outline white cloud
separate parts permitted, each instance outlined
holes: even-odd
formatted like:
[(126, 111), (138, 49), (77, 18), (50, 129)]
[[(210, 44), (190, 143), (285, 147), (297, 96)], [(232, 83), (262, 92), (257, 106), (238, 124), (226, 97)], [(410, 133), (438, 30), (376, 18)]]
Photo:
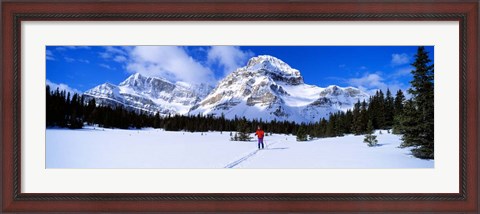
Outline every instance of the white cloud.
[(62, 46), (60, 47), (59, 47), (54, 48), (58, 51), (64, 51), (68, 49)]
[(358, 78), (352, 78), (348, 80), (348, 83), (361, 89), (367, 91), (373, 89), (375, 90), (378, 89), (386, 88), (386, 84), (383, 82), (383, 78), (377, 73), (372, 73), (374, 74), (367, 74), (362, 77)]
[(178, 81), (182, 81), (190, 83), (197, 83), (202, 82), (211, 83), (215, 79), (212, 71), (191, 57), (187, 53), (183, 48), (174, 46), (139, 46), (131, 49), (129, 53), (129, 60), (127, 63), (126, 67), (129, 72), (136, 73), (140, 73), (147, 76), (158, 76), (163, 77), (175, 82)]
[(111, 53), (105, 52), (101, 52), (100, 51), (99, 56), (104, 59), (108, 59), (112, 58), (112, 57)]
[(402, 83), (394, 80), (392, 81), (387, 81), (381, 76), (381, 72), (376, 72), (378, 73), (367, 73), (363, 76), (359, 78), (352, 78), (347, 80), (348, 84), (349, 84), (360, 89), (361, 90), (366, 92), (372, 95), (378, 90), (382, 90), (385, 94), (388, 88), (391, 91), (393, 95), (400, 89), (401, 89), (405, 94), (408, 87)]
[(403, 76), (410, 75), (412, 70), (414, 70), (414, 68), (412, 67), (406, 67), (398, 69), (395, 71), (394, 72), (392, 76), (395, 77), (399, 77)]
[(66, 90), (64, 91), (70, 92), (71, 95), (75, 94), (73, 93), (82, 94), (82, 92), (76, 89), (70, 87), (66, 84), (61, 83), (59, 84), (52, 82), (47, 79), (46, 82), (46, 84), (50, 86), (50, 90), (53, 91), (54, 91), (58, 88), (61, 91)]
[(65, 61), (71, 63), (76, 62), (85, 63), (89, 64), (90, 62), (89, 60), (83, 59), (76, 59), (69, 57), (64, 57)]
[(89, 60), (83, 59), (78, 59), (77, 61), (82, 63), (86, 63), (88, 64), (91, 62)]
[(88, 46), (60, 46), (55, 49), (59, 51), (64, 51), (68, 49), (74, 50), (79, 49), (83, 49), (87, 50), (92, 48)]
[(391, 64), (392, 66), (396, 66), (406, 64), (410, 62), (410, 57), (405, 53), (401, 53), (403, 54), (392, 54)]
[(99, 66), (110, 70), (117, 70), (113, 67), (112, 67), (109, 65), (101, 63), (100, 65), (99, 63)]
[[(218, 77), (211, 66), (218, 66), (225, 75), (244, 65), (249, 58), (253, 56), (252, 51), (242, 51), (239, 47), (229, 46), (215, 46), (208, 48), (195, 50), (201, 54), (206, 54), (206, 59), (201, 60), (191, 57), (189, 50), (183, 47), (169, 46), (136, 46), (114, 47), (104, 47), (103, 51), (98, 53), (100, 57), (108, 61), (114, 61), (122, 64), (129, 73), (140, 73), (147, 76), (158, 76), (168, 79), (173, 82), (183, 81), (189, 83), (197, 83), (201, 82), (208, 83), (213, 83)], [(112, 68), (108, 62), (100, 66), (108, 69)]]
[(120, 62), (124, 62), (128, 60), (127, 59), (126, 57), (121, 55), (116, 55), (118, 56), (115, 56), (113, 60), (120, 63)]
[(127, 52), (124, 50), (120, 48), (110, 46), (106, 46), (105, 48), (106, 52), (119, 55), (127, 55)]
[(64, 46), (70, 49), (92, 49), (88, 46)]
[(208, 51), (208, 61), (211, 63), (216, 62), (224, 68), (224, 76), (232, 72), (238, 68), (244, 66), (247, 60), (252, 57), (254, 53), (250, 51), (242, 51), (239, 47), (233, 46), (212, 46)]
[(55, 60), (55, 58), (53, 52), (50, 50), (46, 50), (46, 60), (53, 60), (51, 61)]
[(65, 61), (70, 63), (75, 62), (75, 59), (68, 57), (64, 57)]
[(106, 46), (105, 48), (104, 46), (105, 51), (99, 53), (99, 56), (104, 59), (107, 60), (113, 59), (113, 61), (121, 63), (127, 61), (128, 51), (129, 50), (128, 47), (123, 47), (119, 48), (110, 46)]

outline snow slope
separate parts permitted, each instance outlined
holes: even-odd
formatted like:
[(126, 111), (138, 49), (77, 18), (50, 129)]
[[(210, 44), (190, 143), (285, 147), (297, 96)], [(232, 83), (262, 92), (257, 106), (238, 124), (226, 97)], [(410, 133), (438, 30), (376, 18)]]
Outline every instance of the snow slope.
[(229, 140), (229, 132), (209, 132), (205, 133), (171, 132), (155, 129), (131, 130), (108, 129), (88, 127), (80, 130), (56, 129), (47, 129), (46, 136), (46, 168), (174, 168), (193, 169), (216, 168), (311, 168), (430, 168), (434, 167), (434, 161), (417, 159), (411, 156), (409, 149), (401, 149), (397, 147), (400, 143), (399, 136), (388, 134), (384, 130), (382, 135), (377, 133), (380, 146), (376, 147), (368, 147), (363, 141), (363, 136), (356, 136), (350, 135), (343, 137), (327, 138), (304, 142), (297, 142), (294, 136), (278, 135), (268, 136), (264, 139), (268, 147), (263, 150), (257, 150), (256, 142), (234, 142)]

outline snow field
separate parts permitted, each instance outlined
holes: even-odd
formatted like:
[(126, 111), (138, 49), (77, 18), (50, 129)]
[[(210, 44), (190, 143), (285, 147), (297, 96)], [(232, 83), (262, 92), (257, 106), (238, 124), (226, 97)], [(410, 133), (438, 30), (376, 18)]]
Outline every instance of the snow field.
[(417, 159), (410, 155), (410, 150), (406, 148), (400, 150), (400, 136), (389, 134), (384, 130), (382, 135), (377, 131), (379, 146), (375, 147), (368, 147), (363, 141), (364, 136), (356, 136), (350, 135), (342, 137), (317, 139), (312, 141), (302, 142), (297, 142), (294, 135), (278, 135), (266, 136), (265, 141), (267, 148), (258, 151), (256, 140), (249, 142), (238, 142), (230, 141), (230, 132), (207, 132), (203, 133), (177, 132), (164, 131), (159, 129), (125, 130), (87, 127), (80, 130), (56, 129), (46, 129), (46, 168), (147, 168), (170, 169), (174, 168), (185, 169), (242, 168), (274, 168), (278, 169), (317, 168), (430, 168), (434, 167), (434, 161)]
[(357, 169), (378, 168), (434, 168), (434, 161), (418, 159), (410, 155), (410, 149), (406, 148), (398, 148), (401, 142), (400, 136), (389, 134), (384, 129), (381, 134), (376, 130), (379, 146), (373, 147), (368, 147), (366, 143), (363, 143), (364, 135), (355, 136), (349, 135), (342, 137), (338, 137), (317, 139), (312, 141), (300, 142), (295, 141), (295, 136), (287, 140), (270, 140), (271, 144), (268, 149), (249, 159), (236, 166), (236, 168), (281, 168), (286, 169), (309, 168), (327, 168), (331, 169), (340, 168)]

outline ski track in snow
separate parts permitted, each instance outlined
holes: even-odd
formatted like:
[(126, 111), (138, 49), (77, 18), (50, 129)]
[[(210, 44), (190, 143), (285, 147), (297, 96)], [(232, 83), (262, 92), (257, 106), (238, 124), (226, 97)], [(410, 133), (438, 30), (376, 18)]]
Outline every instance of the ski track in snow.
[(257, 150), (257, 142), (253, 141), (248, 142), (230, 141), (230, 136), (221, 132), (192, 133), (188, 132), (174, 132), (157, 129), (127, 130), (86, 127), (80, 130), (58, 129), (46, 129), (46, 168), (125, 169), (210, 169), (233, 168), (256, 169), (383, 169), (410, 168), (435, 168), (435, 160), (424, 160), (412, 157), (410, 148), (399, 148), (402, 136), (390, 134), (387, 130), (376, 131), (380, 145), (376, 147), (369, 147), (363, 142), (364, 136), (347, 135), (342, 137), (322, 138), (304, 142), (297, 142), (294, 135), (288, 135), (274, 134), (266, 139), (264, 151)]
[[(258, 149), (246, 155), (241, 158), (226, 165), (224, 168), (233, 168), (238, 165), (249, 159), (251, 157), (257, 154), (260, 150)], [(266, 148), (261, 150), (269, 150), (269, 148), (268, 143), (267, 145), (264, 141), (265, 147)], [(273, 142), (275, 143), (271, 143), (270, 146), (272, 146), (279, 142)], [(272, 149), (274, 149), (273, 147)]]

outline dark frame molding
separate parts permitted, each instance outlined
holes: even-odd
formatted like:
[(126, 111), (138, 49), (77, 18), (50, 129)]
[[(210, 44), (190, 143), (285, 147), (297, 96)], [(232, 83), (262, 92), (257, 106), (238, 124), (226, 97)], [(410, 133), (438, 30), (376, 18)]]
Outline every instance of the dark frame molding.
[[(234, 200), (323, 200), (462, 200), (466, 199), (467, 190), (466, 171), (466, 121), (467, 113), (465, 107), (467, 102), (465, 82), (466, 78), (466, 55), (463, 54), (461, 62), (461, 76), (460, 80), (461, 92), (461, 101), (464, 107), (461, 111), (462, 118), (461, 141), (461, 169), (460, 175), (461, 179), (460, 194), (434, 194), (430, 195), (418, 194), (345, 194), (234, 194), (144, 194), (123, 194), (119, 195), (105, 194), (80, 194), (73, 196), (61, 194), (25, 194), (20, 192), (20, 181), (21, 177), (20, 156), (19, 127), (16, 120), (13, 125), (14, 137), (14, 199), (19, 200), (225, 200), (229, 201)], [(16, 40), (21, 37), (19, 28), (21, 20), (43, 20), (47, 19), (62, 20), (112, 19), (119, 20), (230, 20), (312, 20), (352, 20), (371, 19), (404, 20), (408, 19), (459, 20), (461, 32), (461, 52), (465, 53), (467, 43), (466, 38), (466, 14), (242, 14), (184, 14), (180, 13), (170, 14), (60, 14), (14, 14), (14, 55), (14, 98), (13, 102), (14, 108), (14, 117), (19, 114), (17, 112), (20, 88), (18, 79), (21, 72), (19, 65), (20, 61), (18, 53), (21, 41)]]
[[(478, 184), (477, 165), (478, 155), (476, 142), (478, 142), (477, 130), (478, 114), (474, 110), (478, 109), (478, 83), (476, 83), (478, 68), (474, 54), (478, 52), (477, 42), (478, 18), (478, 3), (466, 3), (460, 9), (459, 4), (430, 3), (425, 6), (444, 9), (455, 8), (462, 11), (446, 12), (430, 11), (421, 8), (411, 13), (394, 10), (383, 14), (382, 7), (390, 8), (393, 4), (381, 3), (352, 3), (348, 4), (300, 3), (266, 3), (262, 11), (251, 13), (242, 11), (257, 5), (248, 3), (240, 4), (179, 3), (175, 4), (158, 4), (154, 6), (168, 10), (155, 13), (151, 12), (97, 12), (94, 5), (113, 9), (132, 7), (127, 3), (86, 3), (78, 4), (56, 3), (57, 9), (52, 11), (47, 6), (53, 4), (13, 3), (5, 3), (2, 10), (4, 27), (2, 31), (3, 41), (2, 105), (3, 183), (3, 211), (40, 211), (30, 206), (40, 201), (51, 205), (44, 211), (73, 211), (72, 206), (90, 202), (89, 209), (78, 208), (84, 211), (117, 211), (125, 209), (132, 211), (191, 211), (197, 208), (202, 211), (266, 211), (262, 208), (229, 207), (228, 203), (224, 205), (220, 202), (232, 202), (250, 205), (271, 202), (267, 211), (310, 211), (331, 210), (330, 204), (362, 203), (356, 207), (366, 211), (377, 211), (381, 208), (398, 211), (439, 211), (437, 207), (424, 206), (429, 205), (451, 202), (453, 210), (478, 210), (478, 202), (471, 202), (478, 198), (477, 188)], [(232, 21), (285, 20), (306, 21), (310, 20), (363, 21), (367, 20), (380, 21), (459, 21), (460, 25), (460, 113), (460, 148), (460, 193), (456, 194), (288, 194), (241, 194), (235, 193), (225, 194), (45, 194), (21, 193), (21, 140), (20, 136), (21, 82), (21, 22), (34, 20), (93, 21), (116, 21), (125, 20), (132, 21), (171, 20)], [(139, 204), (148, 204), (152, 202), (183, 204), (215, 204), (204, 207), (151, 206), (158, 209), (148, 209), (133, 206), (127, 208), (121, 205), (106, 205), (99, 209), (95, 208), (97, 203), (127, 201)], [(312, 11), (298, 11), (283, 8), (291, 5), (300, 7), (315, 6)], [(340, 6), (349, 6), (341, 13), (327, 8), (324, 12), (323, 6)], [(313, 208), (291, 206), (279, 205), (283, 203), (313, 204)], [(334, 205), (334, 210), (359, 211), (355, 206), (351, 209)], [(59, 13), (58, 5), (67, 6), (71, 11)], [(201, 6), (200, 12), (187, 10), (192, 5)], [(26, 10), (25, 5), (34, 5), (38, 11)], [(412, 207), (397, 207), (406, 203), (419, 203)], [(141, 10), (145, 10), (150, 5), (134, 4)], [(278, 6), (276, 10), (265, 12), (269, 6)], [(371, 9), (356, 12), (361, 5)], [(234, 5), (241, 5), (243, 9), (236, 11)], [(385, 203), (380, 207), (374, 204), (380, 202)], [(400, 3), (407, 8), (412, 6)], [(170, 12), (169, 8), (179, 11)], [(12, 29), (4, 29), (10, 25)]]

